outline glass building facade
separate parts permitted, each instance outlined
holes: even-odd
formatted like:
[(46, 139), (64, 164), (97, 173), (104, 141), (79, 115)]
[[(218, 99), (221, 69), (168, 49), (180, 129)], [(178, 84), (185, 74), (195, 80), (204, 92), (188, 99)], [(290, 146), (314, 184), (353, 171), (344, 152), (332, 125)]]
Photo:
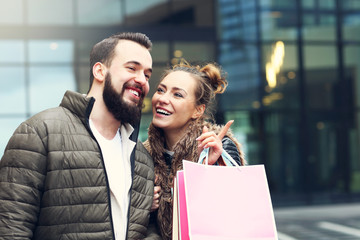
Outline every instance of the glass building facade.
[(11, 134), (21, 122), (41, 110), (58, 105), (66, 89), (87, 93), (89, 85), (89, 53), (93, 44), (112, 34), (123, 31), (137, 31), (146, 33), (154, 43), (152, 52), (154, 73), (150, 81), (151, 88), (143, 113), (140, 138), (145, 141), (151, 117), (150, 100), (163, 69), (182, 58), (192, 63), (219, 62), (228, 74), (229, 85), (227, 91), (218, 98), (216, 119), (219, 124), (234, 118), (233, 131), (242, 144), (249, 164), (265, 164), (274, 206), (360, 201), (360, 193), (360, 83), (360, 0), (145, 0), (0, 0), (0, 110), (0, 147), (1, 155)]

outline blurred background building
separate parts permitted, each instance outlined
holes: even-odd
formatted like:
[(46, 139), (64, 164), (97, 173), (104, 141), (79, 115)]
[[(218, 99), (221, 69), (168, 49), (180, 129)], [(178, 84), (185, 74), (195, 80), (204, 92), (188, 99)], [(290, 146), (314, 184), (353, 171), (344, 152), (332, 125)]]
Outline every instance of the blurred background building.
[(60, 0), (0, 0), (0, 146), (1, 156), (9, 138), (17, 126), (27, 118), (44, 109), (58, 105), (66, 89), (87, 93), (89, 82), (89, 53), (93, 44), (112, 34), (123, 31), (138, 31), (146, 33), (153, 42), (154, 73), (151, 79), (151, 88), (142, 120), (141, 140), (146, 140), (148, 126), (151, 120), (150, 100), (163, 69), (182, 58), (194, 63), (213, 61), (220, 63), (228, 74), (229, 86), (227, 92), (218, 98), (216, 119), (220, 124), (234, 118), (233, 131), (243, 145), (249, 164), (265, 164), (274, 206), (297, 205), (360, 201), (360, 0)]

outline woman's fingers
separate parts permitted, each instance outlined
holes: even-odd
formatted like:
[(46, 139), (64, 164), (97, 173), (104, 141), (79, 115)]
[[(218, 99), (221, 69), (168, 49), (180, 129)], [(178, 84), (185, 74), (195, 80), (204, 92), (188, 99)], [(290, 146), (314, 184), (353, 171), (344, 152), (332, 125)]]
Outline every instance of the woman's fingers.
[(226, 123), (226, 124), (221, 130), (218, 135), (219, 138), (222, 139), (223, 139), (223, 138), (226, 134), (230, 127), (234, 121), (235, 120), (231, 120)]
[(154, 193), (153, 200), (151, 208), (151, 211), (154, 211), (159, 208), (159, 205), (161, 193), (161, 187), (159, 186), (155, 186), (154, 189)]

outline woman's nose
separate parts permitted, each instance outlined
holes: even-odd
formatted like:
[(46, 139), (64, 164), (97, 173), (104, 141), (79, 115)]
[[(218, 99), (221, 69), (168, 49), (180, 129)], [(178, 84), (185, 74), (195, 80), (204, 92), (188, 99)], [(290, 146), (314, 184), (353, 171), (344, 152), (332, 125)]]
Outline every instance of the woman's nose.
[(166, 104), (170, 103), (169, 102), (169, 99), (168, 94), (165, 93), (159, 96), (159, 102)]

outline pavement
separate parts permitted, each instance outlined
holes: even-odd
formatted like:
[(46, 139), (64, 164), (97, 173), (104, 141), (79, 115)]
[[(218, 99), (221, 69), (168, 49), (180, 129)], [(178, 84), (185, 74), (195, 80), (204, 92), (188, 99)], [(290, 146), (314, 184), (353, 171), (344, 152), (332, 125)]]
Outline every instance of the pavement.
[(351, 203), (347, 204), (338, 204), (330, 205), (312, 206), (290, 207), (282, 207), (274, 208), (274, 213), (278, 234), (279, 240), (360, 240), (360, 203)]

